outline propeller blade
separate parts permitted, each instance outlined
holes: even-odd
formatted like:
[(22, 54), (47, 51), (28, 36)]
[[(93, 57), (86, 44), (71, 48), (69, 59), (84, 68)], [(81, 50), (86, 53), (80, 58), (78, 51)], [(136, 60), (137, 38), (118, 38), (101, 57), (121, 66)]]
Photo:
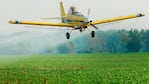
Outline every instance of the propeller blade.
[(98, 27), (92, 24), (91, 25), (92, 27), (96, 29), (100, 29)]
[(89, 7), (87, 14), (87, 18), (89, 18), (91, 10)]

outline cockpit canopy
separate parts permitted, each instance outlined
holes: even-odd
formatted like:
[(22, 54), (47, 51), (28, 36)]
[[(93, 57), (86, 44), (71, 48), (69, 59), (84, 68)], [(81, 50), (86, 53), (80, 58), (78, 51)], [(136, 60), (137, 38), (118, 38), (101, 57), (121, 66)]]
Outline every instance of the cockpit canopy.
[(86, 18), (84, 15), (76, 10), (76, 7), (72, 6), (69, 8), (68, 14), (70, 14), (81, 17)]

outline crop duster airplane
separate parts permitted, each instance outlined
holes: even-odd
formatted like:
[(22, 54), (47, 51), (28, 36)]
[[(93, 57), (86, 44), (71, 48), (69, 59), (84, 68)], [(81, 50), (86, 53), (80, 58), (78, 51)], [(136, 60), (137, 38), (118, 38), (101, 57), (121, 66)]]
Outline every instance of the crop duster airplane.
[[(93, 21), (88, 19), (90, 11), (91, 10), (88, 10), (88, 14), (87, 17), (82, 14), (83, 13), (78, 12), (74, 6), (71, 6), (67, 14), (65, 12), (64, 7), (62, 1), (60, 1), (60, 7), (61, 17), (51, 18), (42, 18), (45, 19), (61, 19), (61, 23), (55, 22), (47, 22), (31, 21), (27, 21), (21, 20), (23, 21), (15, 20), (10, 20), (9, 23), (14, 24), (18, 24), (33, 25), (48, 26), (53, 26), (64, 27), (68, 27), (71, 31), (66, 33), (66, 38), (69, 39), (70, 39), (70, 34), (72, 31), (73, 30), (79, 30), (81, 32), (85, 30), (86, 28), (87, 30), (89, 26), (91, 26), (96, 29), (97, 29), (99, 28), (95, 25), (100, 24), (107, 23), (116, 21), (130, 19), (144, 16), (144, 13), (135, 14), (124, 16), (117, 17), (108, 19), (99, 20)], [(91, 31), (91, 37), (94, 38), (95, 36), (95, 31)]]

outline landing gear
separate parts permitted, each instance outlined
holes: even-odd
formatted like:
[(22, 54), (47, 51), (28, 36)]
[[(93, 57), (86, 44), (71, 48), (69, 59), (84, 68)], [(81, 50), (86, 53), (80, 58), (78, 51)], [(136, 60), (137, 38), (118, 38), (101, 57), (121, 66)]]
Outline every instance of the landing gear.
[(95, 31), (92, 31), (91, 33), (91, 37), (94, 38), (95, 36)]
[(80, 32), (82, 32), (82, 29), (80, 29)]
[(80, 32), (82, 32), (86, 30), (84, 28), (80, 28)]
[(83, 30), (84, 29), (80, 28), (80, 32), (83, 32)]
[[(70, 34), (72, 31), (69, 33), (70, 32), (66, 32), (66, 39), (70, 40), (68, 39), (70, 39)], [(91, 38), (94, 38), (95, 36), (95, 31), (91, 31)], [(84, 30), (80, 29), (80, 33), (81, 32)]]
[(67, 37), (65, 38), (70, 39), (70, 35), (67, 31), (66, 36)]

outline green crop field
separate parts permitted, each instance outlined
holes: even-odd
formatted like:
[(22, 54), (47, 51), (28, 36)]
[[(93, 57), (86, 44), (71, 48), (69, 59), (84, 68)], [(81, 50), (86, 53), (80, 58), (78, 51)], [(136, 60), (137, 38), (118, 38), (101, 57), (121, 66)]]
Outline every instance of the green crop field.
[(20, 55), (16, 56), (0, 56), (0, 84), (149, 84), (149, 53), (132, 53), (126, 54), (128, 53), (124, 53), (120, 54), (63, 54), (43, 55), (30, 55), (24, 56)]

